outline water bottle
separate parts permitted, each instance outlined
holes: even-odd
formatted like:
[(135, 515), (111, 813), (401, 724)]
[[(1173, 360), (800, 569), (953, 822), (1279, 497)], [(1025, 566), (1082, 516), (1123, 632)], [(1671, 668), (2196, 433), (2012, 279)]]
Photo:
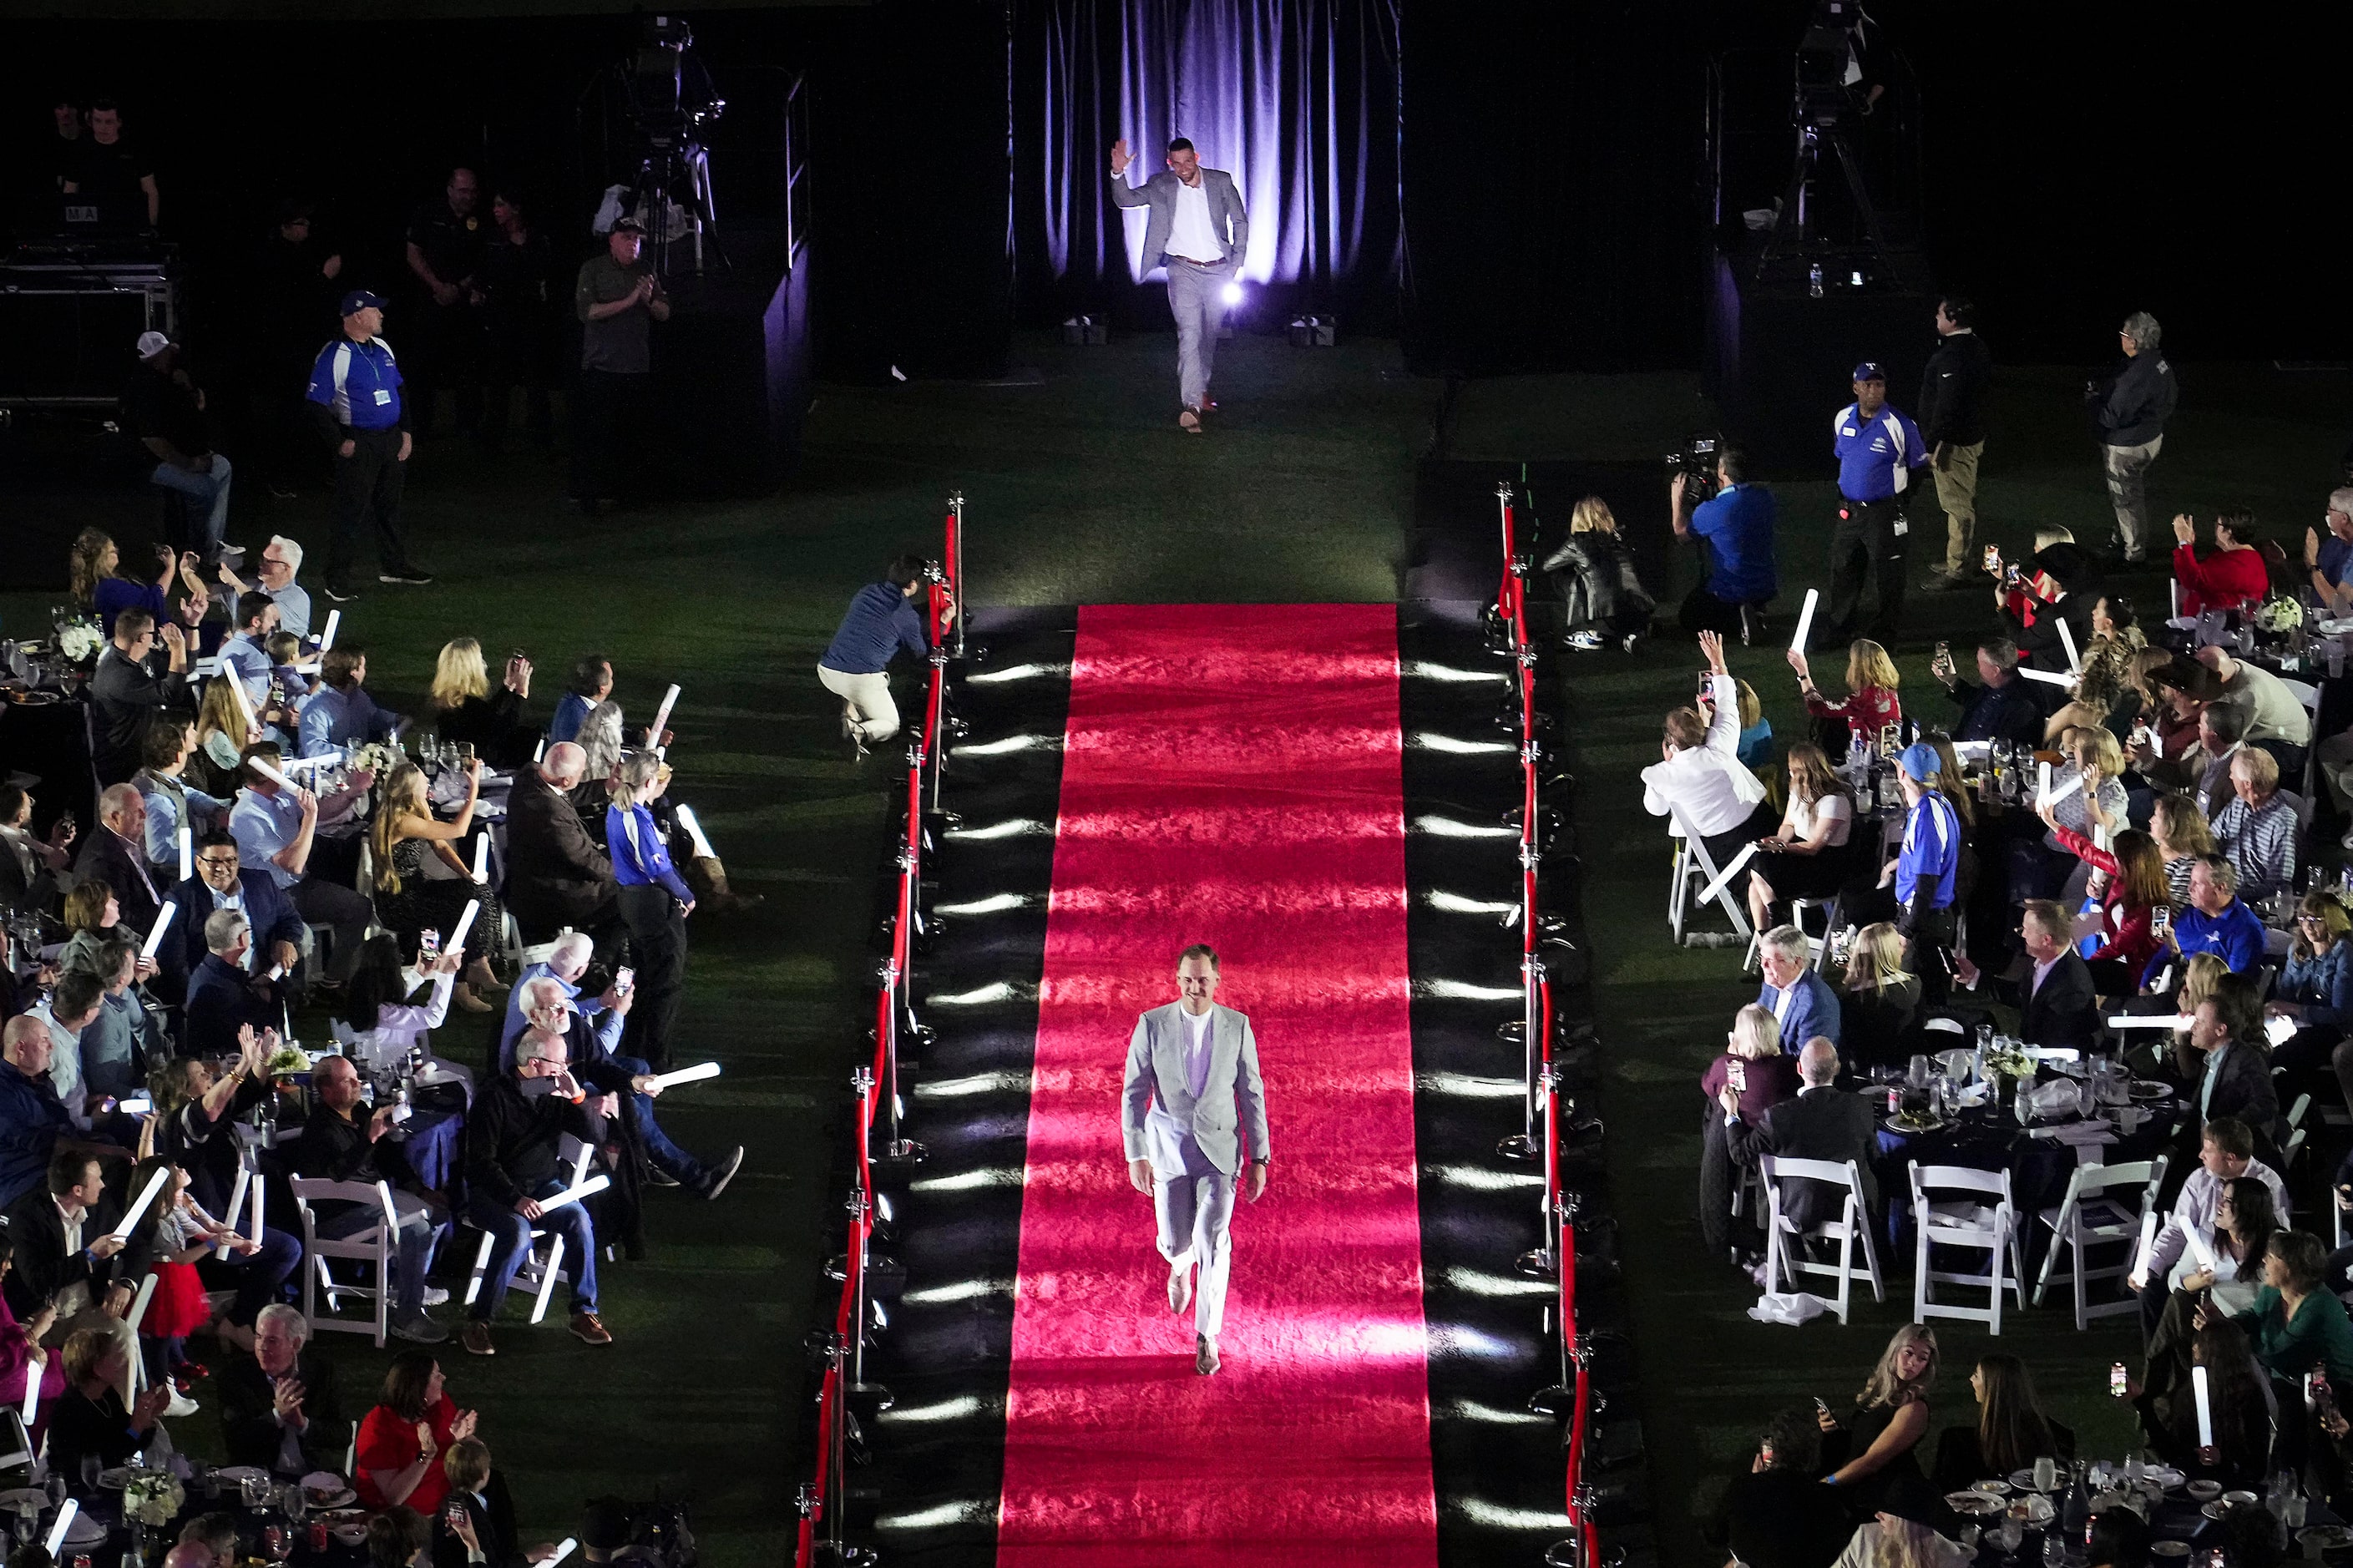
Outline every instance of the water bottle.
[(1818, 262), (1810, 266), (1809, 275), (1809, 293), (1810, 298), (1821, 299), (1824, 294), (1822, 268)]

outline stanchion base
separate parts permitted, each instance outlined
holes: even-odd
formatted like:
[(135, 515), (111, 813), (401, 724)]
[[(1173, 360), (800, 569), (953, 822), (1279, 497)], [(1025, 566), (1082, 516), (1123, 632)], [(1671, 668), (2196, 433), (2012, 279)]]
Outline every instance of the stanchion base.
[[(878, 1289), (893, 1283), (903, 1288), (905, 1274), (904, 1266), (887, 1254), (870, 1252), (867, 1256), (867, 1270), (870, 1288)], [(848, 1281), (849, 1269), (847, 1255), (836, 1255), (826, 1261), (824, 1271), (828, 1279), (839, 1283)]]
[(1546, 1568), (1585, 1568), (1585, 1552), (1582, 1541), (1577, 1537), (1571, 1537), (1553, 1543), (1546, 1549), (1543, 1561)]
[(868, 1419), (892, 1408), (895, 1402), (895, 1395), (885, 1385), (871, 1383), (851, 1383), (844, 1390), (845, 1397), (852, 1402), (853, 1412), (861, 1417)]
[(1566, 1421), (1573, 1412), (1576, 1395), (1573, 1389), (1559, 1384), (1535, 1391), (1526, 1401), (1526, 1408), (1533, 1414), (1546, 1416), (1557, 1421)]
[(1524, 1044), (1526, 1030), (1523, 1020), (1509, 1020), (1498, 1025), (1495, 1031), (1495, 1038), (1513, 1044)]
[(903, 1175), (927, 1159), (927, 1151), (923, 1144), (904, 1138), (882, 1142), (875, 1151), (871, 1162), (877, 1172), (878, 1180), (888, 1180)]
[(1551, 1279), (1557, 1278), (1558, 1265), (1557, 1258), (1550, 1248), (1538, 1247), (1524, 1252), (1514, 1262), (1518, 1272), (1532, 1279)]
[(814, 1555), (817, 1560), (840, 1565), (844, 1568), (872, 1568), (880, 1563), (879, 1555), (871, 1549), (849, 1543), (819, 1540), (814, 1543)]
[(1499, 1157), (1513, 1160), (1531, 1160), (1539, 1161), (1544, 1157), (1541, 1140), (1524, 1134), (1515, 1134), (1500, 1141), (1496, 1151)]

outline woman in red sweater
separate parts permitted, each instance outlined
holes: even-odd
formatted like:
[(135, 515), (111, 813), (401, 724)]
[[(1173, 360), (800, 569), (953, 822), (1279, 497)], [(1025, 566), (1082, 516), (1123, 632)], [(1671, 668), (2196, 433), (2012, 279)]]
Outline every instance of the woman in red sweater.
[(1801, 697), (1810, 715), (1844, 718), (1852, 728), (1874, 742), (1882, 729), (1901, 723), (1902, 710), (1897, 691), (1901, 677), (1885, 649), (1874, 640), (1858, 639), (1851, 644), (1845, 679), (1850, 694), (1838, 703), (1828, 700), (1812, 682), (1806, 655), (1792, 647), (1786, 656), (1799, 681)]
[(2161, 942), (2154, 929), (2153, 910), (2169, 900), (2162, 857), (2152, 837), (2128, 827), (2115, 834), (2112, 851), (2101, 849), (2091, 839), (2058, 825), (2052, 807), (2044, 805), (2040, 813), (2056, 840), (2094, 869), (2087, 892), (2102, 900), (2100, 947), (2087, 958), (2099, 995), (2130, 994), (2137, 989), (2139, 976)]
[(2253, 530), (2254, 516), (2246, 510), (2218, 513), (2213, 524), (2216, 548), (2202, 563), (2195, 556), (2195, 522), (2188, 513), (2177, 515), (2172, 523), (2179, 542), (2173, 555), (2174, 574), (2182, 588), (2180, 615), (2194, 618), (2210, 610), (2251, 609), (2262, 604), (2269, 589), (2269, 569)]

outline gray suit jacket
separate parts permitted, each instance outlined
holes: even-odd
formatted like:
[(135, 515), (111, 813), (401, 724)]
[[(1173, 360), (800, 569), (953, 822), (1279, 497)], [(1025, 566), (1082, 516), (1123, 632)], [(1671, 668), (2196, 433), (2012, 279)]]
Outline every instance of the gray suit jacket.
[(1237, 1135), (1240, 1118), (1246, 1115), (1248, 1148), (1251, 1159), (1268, 1159), (1268, 1130), (1263, 1089), (1253, 1034), (1247, 1016), (1213, 1004), (1209, 1064), (1204, 1095), (1197, 1101), (1191, 1096), (1185, 1069), (1181, 1004), (1172, 1003), (1141, 1014), (1131, 1039), (1123, 1089), (1121, 1122), (1126, 1159), (1149, 1158), (1156, 1179), (1171, 1180), (1184, 1173), (1182, 1152), (1170, 1130), (1150, 1114), (1155, 1108), (1189, 1132), (1210, 1163), (1229, 1176), (1239, 1173), (1241, 1156)]
[[(1163, 265), (1173, 226), (1178, 193), (1182, 184), (1173, 171), (1163, 171), (1139, 187), (1130, 187), (1124, 174), (1110, 176), (1112, 201), (1121, 208), (1146, 206), (1150, 209), (1143, 254), (1145, 270)], [(1219, 266), (1229, 276), (1240, 267), (1246, 249), (1250, 224), (1230, 174), (1204, 167), (1199, 171), (1207, 192), (1211, 227), (1226, 244)]]

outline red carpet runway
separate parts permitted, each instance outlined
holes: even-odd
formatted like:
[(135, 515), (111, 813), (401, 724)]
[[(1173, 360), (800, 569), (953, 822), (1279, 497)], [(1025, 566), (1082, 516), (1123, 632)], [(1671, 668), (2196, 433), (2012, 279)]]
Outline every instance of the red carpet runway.
[[(1410, 1046), (1397, 613), (1392, 605), (1092, 607), (1082, 611), (1076, 641), (1029, 1129), (997, 1559), (1001, 1568), (1241, 1564), (1434, 1565), (1436, 1545)], [(1116, 1118), (1125, 1048), (1138, 1012), (1174, 1000), (1176, 952), (1206, 941), (1223, 957), (1220, 1002), (1251, 1016), (1265, 1079), (1274, 1168), (1264, 1199), (1238, 1205), (1221, 1373), (1194, 1373), (1190, 1321), (1167, 1312), (1150, 1200), (1128, 1185)]]

